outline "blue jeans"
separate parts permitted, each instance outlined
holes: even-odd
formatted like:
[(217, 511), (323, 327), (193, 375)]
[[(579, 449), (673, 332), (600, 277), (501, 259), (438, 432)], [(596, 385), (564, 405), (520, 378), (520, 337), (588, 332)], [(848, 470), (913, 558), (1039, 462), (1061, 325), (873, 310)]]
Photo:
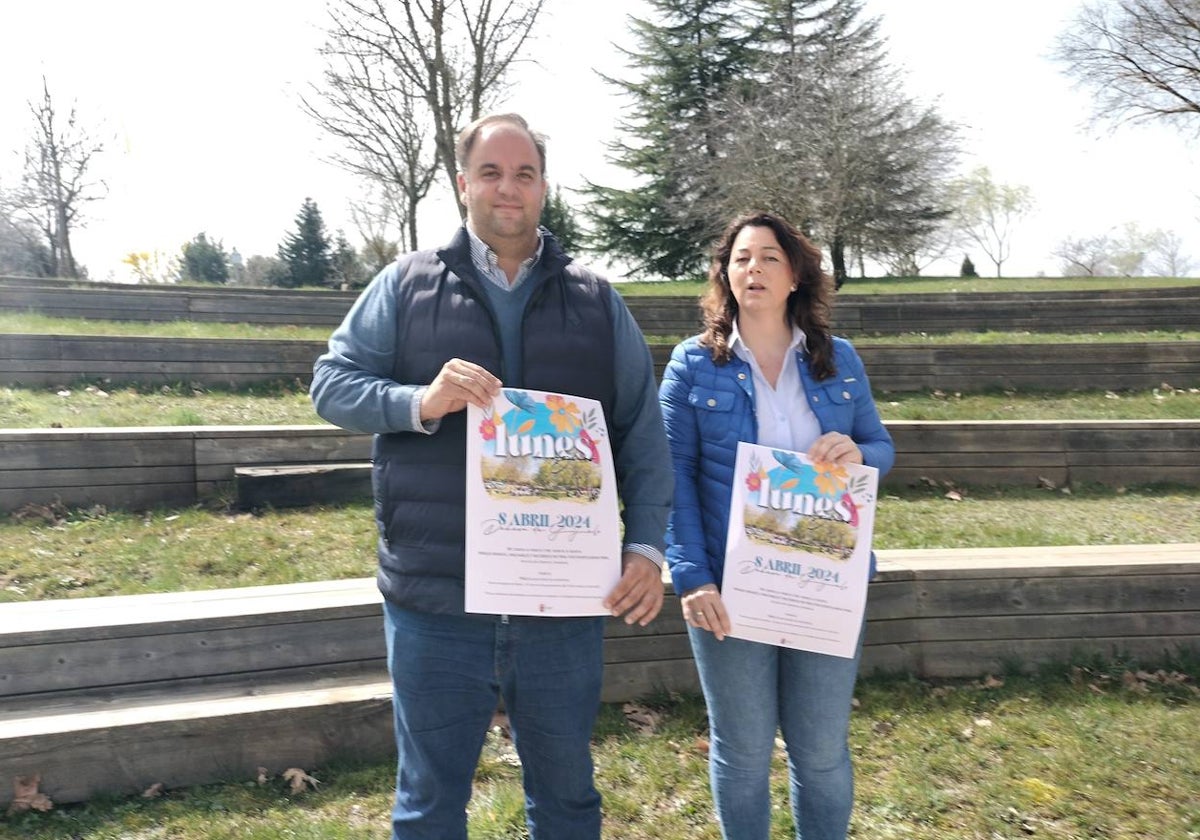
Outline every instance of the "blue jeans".
[(398, 765), (392, 840), (466, 840), (466, 809), (478, 760), (499, 697), (503, 697), (516, 749), (522, 763), (528, 828), (534, 840), (598, 840), (601, 826), (600, 797), (594, 786), (590, 741), (600, 701), (604, 618), (556, 619), (512, 617), (508, 620), (423, 613), (384, 603), (384, 614), (389, 666), (392, 679)]
[(728, 637), (719, 642), (710, 632), (688, 627), (708, 711), (710, 730), (710, 782), (724, 840), (768, 840), (771, 816), (769, 774), (777, 728), (782, 732), (788, 759), (791, 805), (797, 837), (803, 840), (842, 840), (846, 837), (853, 800), (853, 777), (848, 742), (849, 717), (861, 648), (854, 659), (806, 652)]

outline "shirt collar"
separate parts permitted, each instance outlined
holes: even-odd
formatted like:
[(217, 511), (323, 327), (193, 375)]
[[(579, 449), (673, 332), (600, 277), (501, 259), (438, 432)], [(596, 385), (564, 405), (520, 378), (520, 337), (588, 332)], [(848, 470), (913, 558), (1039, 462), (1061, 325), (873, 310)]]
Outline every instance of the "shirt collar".
[[(499, 270), (497, 254), (471, 229), (470, 224), (463, 224), (468, 234), (472, 262), (482, 275), (489, 278), (494, 278)], [(544, 249), (544, 242), (543, 229), (539, 226), (537, 230), (537, 245), (534, 253), (522, 263), (518, 270), (516, 281), (512, 285), (516, 285), (533, 265), (540, 259)]]
[[(741, 335), (736, 317), (733, 323), (728, 341), (728, 346), (740, 359), (747, 360), (752, 354)], [(804, 333), (797, 325), (792, 324), (792, 338), (787, 350), (794, 350), (798, 349), (807, 353), (806, 337)]]

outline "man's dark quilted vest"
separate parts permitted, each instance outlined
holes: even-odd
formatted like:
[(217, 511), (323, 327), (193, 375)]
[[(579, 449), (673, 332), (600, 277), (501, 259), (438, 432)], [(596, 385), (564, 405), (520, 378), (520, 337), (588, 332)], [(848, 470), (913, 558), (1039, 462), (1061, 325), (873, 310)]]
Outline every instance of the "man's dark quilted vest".
[[(600, 401), (609, 419), (614, 395), (614, 350), (610, 290), (607, 283), (569, 259), (550, 236), (546, 236), (540, 267), (530, 279), (538, 283), (523, 318), (523, 379), (515, 382), (503, 369), (497, 325), (471, 261), (465, 228), (446, 249), (413, 253), (399, 287), (395, 382), (430, 384), (446, 361), (455, 357), (477, 363), (499, 377), (506, 386), (586, 396)], [(373, 476), (376, 518), (380, 533), (378, 583), (386, 599), (406, 608), (437, 613), (463, 614), (466, 411), (445, 415), (435, 435), (405, 433), (375, 436)]]

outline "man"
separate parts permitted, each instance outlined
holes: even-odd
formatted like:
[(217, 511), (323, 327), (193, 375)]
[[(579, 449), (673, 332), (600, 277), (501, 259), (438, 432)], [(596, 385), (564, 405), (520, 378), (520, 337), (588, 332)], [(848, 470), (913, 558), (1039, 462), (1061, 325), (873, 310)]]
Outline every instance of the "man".
[(621, 580), (604, 602), (612, 614), (645, 626), (662, 606), (661, 549), (671, 494), (671, 469), (649, 351), (632, 317), (612, 287), (563, 253), (551, 233), (537, 226), (546, 192), (544, 141), (516, 114), (483, 117), (459, 135), (457, 184), (468, 220), (446, 248), (407, 254), (379, 274), (358, 299), (315, 364), (312, 397), (319, 415), (341, 427), (376, 434), (373, 458), (379, 565), (390, 673), (393, 681), (398, 768), (392, 835), (397, 840), (466, 838), (466, 813), (474, 771), (499, 696), (503, 698), (523, 770), (528, 827), (534, 840), (594, 839), (600, 837), (600, 797), (594, 786), (590, 739), (600, 697), (604, 617), (554, 618), (465, 614), (464, 610), (465, 406), (470, 403), (486, 408), (504, 385), (597, 398), (605, 408), (622, 506), (624, 537)]

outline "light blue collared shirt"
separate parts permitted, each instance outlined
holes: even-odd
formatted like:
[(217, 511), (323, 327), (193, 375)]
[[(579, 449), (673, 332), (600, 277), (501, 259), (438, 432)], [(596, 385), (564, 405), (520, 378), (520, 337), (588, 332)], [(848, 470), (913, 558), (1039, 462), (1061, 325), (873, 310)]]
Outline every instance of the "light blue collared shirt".
[(755, 410), (759, 444), (797, 452), (806, 452), (822, 433), (819, 421), (810, 407), (799, 372), (796, 350), (806, 350), (805, 335), (801, 329), (793, 324), (791, 341), (784, 356), (783, 365), (774, 386), (768, 383), (754, 355), (741, 336), (735, 319), (730, 335), (729, 345), (733, 353), (749, 364), (753, 375)]

